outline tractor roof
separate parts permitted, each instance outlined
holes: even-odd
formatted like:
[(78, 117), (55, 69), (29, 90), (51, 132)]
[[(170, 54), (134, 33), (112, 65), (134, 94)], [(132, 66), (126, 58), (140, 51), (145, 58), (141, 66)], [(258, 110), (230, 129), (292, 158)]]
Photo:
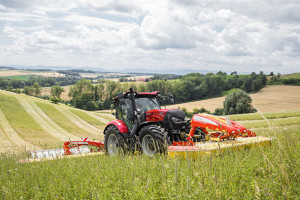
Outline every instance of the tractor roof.
[[(161, 93), (159, 91), (155, 91), (153, 92), (145, 92), (137, 93), (139, 92), (134, 92), (135, 94), (135, 98), (147, 98), (151, 97), (149, 98), (153, 97), (152, 98), (157, 96), (157, 95)], [(130, 96), (130, 92), (129, 91), (125, 93), (124, 96), (126, 98), (128, 98)], [(118, 99), (118, 96), (117, 96), (112, 99), (116, 100)]]

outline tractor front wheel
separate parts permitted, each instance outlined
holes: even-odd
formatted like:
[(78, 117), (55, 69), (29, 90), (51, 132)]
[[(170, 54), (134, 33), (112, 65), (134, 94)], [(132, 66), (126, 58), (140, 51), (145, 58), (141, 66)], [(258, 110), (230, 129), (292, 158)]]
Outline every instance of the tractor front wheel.
[(106, 154), (112, 156), (121, 155), (125, 154), (125, 143), (124, 138), (121, 134), (119, 130), (114, 126), (109, 126), (105, 132), (105, 146)]
[(139, 140), (140, 144), (141, 152), (148, 156), (153, 156), (158, 153), (165, 153), (167, 149), (167, 132), (160, 126), (154, 125), (150, 125), (142, 128), (139, 135)]

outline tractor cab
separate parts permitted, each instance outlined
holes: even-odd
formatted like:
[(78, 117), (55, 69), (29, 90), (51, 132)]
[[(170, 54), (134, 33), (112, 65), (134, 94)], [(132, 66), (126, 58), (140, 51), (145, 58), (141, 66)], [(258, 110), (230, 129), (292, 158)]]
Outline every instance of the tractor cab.
[(128, 129), (128, 130), (132, 130), (134, 123), (138, 123), (138, 124), (142, 123), (146, 121), (146, 115), (147, 111), (152, 110), (157, 110), (161, 109), (159, 99), (160, 95), (159, 92), (143, 93), (132, 92), (128, 92), (124, 94), (124, 95), (120, 93), (117, 97), (114, 98), (114, 104), (116, 111), (116, 118), (120, 120), (124, 121)]

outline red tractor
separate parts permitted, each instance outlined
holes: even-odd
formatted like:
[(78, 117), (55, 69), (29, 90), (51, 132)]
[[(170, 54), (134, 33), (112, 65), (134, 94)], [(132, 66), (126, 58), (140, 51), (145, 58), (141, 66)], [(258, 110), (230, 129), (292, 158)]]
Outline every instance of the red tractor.
[[(151, 156), (157, 153), (164, 153), (167, 149), (168, 145), (172, 144), (171, 141), (184, 141), (184, 133), (189, 133), (189, 122), (185, 119), (185, 114), (182, 110), (170, 109), (161, 109), (160, 100), (161, 99), (166, 97), (161, 96), (159, 92), (141, 93), (136, 93), (131, 88), (129, 93), (121, 94), (114, 98), (114, 104), (116, 111), (115, 115), (117, 120), (109, 122), (104, 131), (105, 137), (105, 149), (108, 155), (113, 155), (119, 153), (119, 150), (123, 152), (128, 151), (133, 152), (138, 150), (147, 155)], [(169, 94), (170, 102), (174, 101), (173, 96)]]
[(229, 120), (229, 118), (205, 114), (196, 114), (190, 119), (186, 119), (185, 113), (181, 110), (175, 109), (161, 109), (160, 102), (161, 99), (168, 98), (173, 103), (174, 99), (172, 95), (166, 96), (161, 96), (159, 92), (142, 93), (138, 93), (131, 90), (124, 94), (120, 93), (114, 99), (114, 106), (116, 110), (115, 116), (116, 120), (109, 122), (104, 130), (105, 138), (105, 142), (89, 141), (87, 137), (82, 141), (69, 141), (64, 143), (64, 155), (75, 154), (71, 150), (83, 146), (91, 146), (95, 147), (100, 151), (105, 149), (107, 155), (115, 155), (121, 153), (140, 151), (146, 155), (151, 156), (157, 153), (164, 153), (171, 149), (180, 149), (180, 146), (195, 146), (204, 141), (209, 140), (214, 141), (233, 140), (238, 137), (256, 137), (255, 133), (248, 130), (242, 125), (236, 122)]

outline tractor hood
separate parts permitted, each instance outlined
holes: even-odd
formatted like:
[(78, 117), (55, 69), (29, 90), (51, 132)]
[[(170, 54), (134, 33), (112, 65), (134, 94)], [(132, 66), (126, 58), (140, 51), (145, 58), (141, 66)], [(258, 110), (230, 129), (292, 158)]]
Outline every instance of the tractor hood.
[(182, 120), (184, 120), (185, 116), (184, 112), (180, 110), (176, 109), (153, 109), (155, 110), (150, 110), (146, 112), (146, 121), (163, 121), (166, 114), (167, 113), (173, 116)]
[(164, 117), (166, 113), (169, 109), (153, 109), (155, 110), (150, 110), (146, 112), (146, 121), (163, 121)]

